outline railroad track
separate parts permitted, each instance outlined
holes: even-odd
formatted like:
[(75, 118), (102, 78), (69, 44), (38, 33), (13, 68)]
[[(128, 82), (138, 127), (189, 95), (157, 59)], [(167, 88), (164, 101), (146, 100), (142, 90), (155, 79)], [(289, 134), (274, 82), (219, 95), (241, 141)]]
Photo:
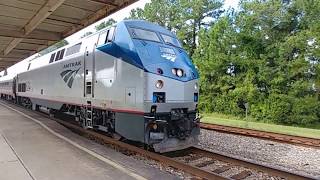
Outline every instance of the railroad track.
[(298, 136), (288, 135), (276, 133), (261, 131), (249, 129), (239, 128), (235, 127), (225, 126), (213, 124), (201, 123), (200, 126), (201, 128), (209, 130), (213, 130), (219, 132), (231, 134), (241, 135), (246, 136), (269, 140), (291, 144), (308, 147), (316, 148), (320, 148), (320, 139), (304, 137)]
[(189, 164), (189, 165), (224, 177), (224, 179), (231, 179), (240, 180), (248, 178), (253, 179), (258, 179), (257, 175), (261, 175), (260, 178), (265, 179), (299, 179), (313, 179), (313, 177), (306, 176), (293, 173), (285, 170), (264, 165), (253, 162), (246, 160), (242, 160), (238, 158), (223, 155), (206, 150), (197, 147), (193, 147), (181, 152), (176, 152), (170, 153), (169, 157), (171, 157), (185, 164)]
[[(59, 123), (77, 133), (101, 143), (110, 145), (120, 151), (128, 155), (138, 155), (156, 161), (163, 166), (173, 168), (191, 175), (197, 179), (236, 179), (238, 180), (248, 178), (252, 173), (252, 171), (256, 171), (268, 174), (268, 177), (273, 177), (281, 179), (315, 179), (315, 178), (303, 175), (296, 174), (292, 172), (289, 172), (271, 167), (269, 167), (252, 162), (242, 160), (226, 156), (201, 149), (194, 147), (186, 150), (163, 154), (154, 153), (132, 145), (114, 139), (95, 131), (87, 130), (80, 127), (72, 123), (59, 119), (47, 116), (42, 113), (20, 108), (18, 109), (16, 105), (11, 104), (10, 107), (20, 111), (26, 112), (30, 115), (49, 118)], [(223, 173), (235, 167), (240, 167), (244, 169), (238, 173), (228, 176)], [(208, 169), (207, 167), (217, 162), (223, 162), (226, 164), (214, 169)], [(195, 161), (199, 161), (194, 164)], [(206, 158), (206, 160), (202, 159)]]
[[(114, 139), (94, 131), (84, 129), (72, 123), (68, 122), (58, 119), (54, 119), (54, 120), (70, 129), (85, 135), (94, 140), (117, 147), (123, 152), (125, 150), (126, 154), (135, 155), (139, 155), (156, 161), (165, 166), (180, 170), (201, 179), (238, 179), (236, 180), (244, 179), (248, 177), (252, 174), (251, 170), (262, 172), (268, 174), (269, 177), (276, 177), (280, 178), (300, 180), (310, 179), (314, 178), (308, 176), (296, 174), (295, 173), (266, 166), (252, 162), (242, 160), (231, 157), (226, 156), (208, 151), (194, 147), (186, 150), (174, 153), (160, 154), (148, 151), (143, 149)], [(234, 175), (230, 177), (222, 175), (222, 173), (236, 166), (245, 168), (246, 170)], [(223, 166), (214, 170), (210, 171), (204, 168), (213, 163), (214, 162), (217, 162), (220, 161), (228, 163), (228, 167)], [(186, 162), (179, 160), (182, 156), (172, 156), (172, 154), (180, 153), (185, 154), (186, 152), (189, 158)], [(204, 157), (212, 159), (195, 165), (191, 165), (192, 160), (196, 160)]]

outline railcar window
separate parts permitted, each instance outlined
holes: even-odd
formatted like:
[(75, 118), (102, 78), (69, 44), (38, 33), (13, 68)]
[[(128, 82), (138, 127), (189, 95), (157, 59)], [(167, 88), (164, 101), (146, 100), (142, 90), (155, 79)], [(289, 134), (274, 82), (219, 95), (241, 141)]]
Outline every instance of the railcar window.
[(66, 49), (61, 49), (63, 50), (58, 51), (56, 56), (55, 61), (59, 61), (59, 60), (63, 59), (64, 54), (65, 50)]
[(113, 27), (112, 27), (109, 29), (103, 32), (99, 35), (98, 45), (101, 45), (106, 44), (113, 41), (113, 40), (115, 29), (114, 25)]
[(58, 61), (60, 56), (60, 51), (58, 51), (56, 55), (55, 61)]
[(18, 86), (18, 92), (26, 92), (26, 83), (19, 83)]
[(109, 29), (103, 32), (99, 35), (98, 45), (102, 45), (106, 43), (107, 37), (109, 33), (110, 30)]
[(3, 82), (5, 83), (0, 83), (0, 86), (9, 86), (10, 85), (9, 82)]
[(158, 36), (155, 32), (149, 30), (145, 30), (137, 28), (130, 28), (130, 31), (133, 38), (141, 39), (146, 40), (152, 41), (161, 42)]
[(68, 48), (66, 52), (65, 56), (67, 56), (80, 52), (81, 44), (83, 43), (79, 43), (75, 45), (73, 45), (73, 46)]
[(106, 34), (103, 35), (106, 37), (102, 37), (106, 39), (105, 40), (104, 44), (108, 43), (108, 38), (110, 31), (111, 30), (107, 30)]
[(172, 45), (177, 47), (181, 47), (181, 45), (178, 39), (175, 38), (164, 34), (161, 34), (161, 36), (166, 44)]
[(62, 49), (60, 53), (60, 55), (59, 60), (63, 59), (64, 55), (65, 49)]
[(56, 53), (53, 53), (50, 58), (49, 64), (50, 62), (51, 64), (54, 60), (55, 56)]
[(22, 92), (26, 92), (26, 84), (24, 83), (22, 83), (22, 87), (20, 88), (22, 88)]

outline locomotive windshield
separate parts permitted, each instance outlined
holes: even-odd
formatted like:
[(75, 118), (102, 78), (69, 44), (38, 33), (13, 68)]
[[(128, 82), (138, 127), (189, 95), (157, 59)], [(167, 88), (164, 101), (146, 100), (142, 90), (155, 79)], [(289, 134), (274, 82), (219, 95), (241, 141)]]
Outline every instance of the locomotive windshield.
[(181, 48), (181, 45), (178, 39), (175, 38), (164, 34), (161, 34), (162, 37), (165, 43), (171, 45)]
[(131, 27), (130, 30), (129, 30), (132, 37), (132, 38), (145, 40), (158, 42), (162, 42), (159, 37), (161, 36), (165, 44), (166, 44), (180, 48), (182, 48), (182, 47), (178, 39), (174, 37), (161, 33), (160, 32), (158, 37), (157, 32), (154, 31), (137, 28), (135, 28)]
[(130, 28), (131, 33), (133, 38), (141, 39), (146, 40), (152, 41), (161, 42), (159, 38), (156, 33), (156, 32), (151, 31), (149, 30), (145, 30), (137, 28)]

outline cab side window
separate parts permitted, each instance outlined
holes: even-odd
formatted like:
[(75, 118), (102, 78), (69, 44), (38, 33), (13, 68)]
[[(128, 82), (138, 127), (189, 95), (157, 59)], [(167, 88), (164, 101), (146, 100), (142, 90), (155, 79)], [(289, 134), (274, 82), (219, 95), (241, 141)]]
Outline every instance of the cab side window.
[(58, 51), (56, 56), (55, 61), (58, 61), (60, 56), (60, 51)]
[(107, 36), (106, 35), (106, 39), (105, 43), (108, 43), (113, 41), (114, 34), (115, 30), (115, 27), (111, 27)]
[(99, 38), (98, 45), (101, 45), (109, 43), (113, 41), (114, 34), (115, 30), (115, 27), (111, 27), (111, 28), (107, 30), (100, 33)]

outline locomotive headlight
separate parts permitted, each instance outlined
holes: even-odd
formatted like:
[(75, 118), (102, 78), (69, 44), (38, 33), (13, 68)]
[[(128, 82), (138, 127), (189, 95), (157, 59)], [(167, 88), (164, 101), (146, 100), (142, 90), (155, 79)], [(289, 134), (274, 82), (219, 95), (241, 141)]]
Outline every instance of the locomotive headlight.
[(161, 89), (162, 88), (164, 84), (163, 81), (159, 80), (157, 81), (155, 86), (157, 87), (155, 88)]
[(153, 124), (152, 127), (155, 131), (158, 127), (158, 125), (157, 124)]
[(199, 86), (198, 83), (195, 83), (194, 87), (196, 91), (197, 89), (198, 91)]
[(173, 74), (176, 75), (177, 75), (177, 69), (173, 68), (172, 71)]
[(183, 75), (183, 70), (179, 69), (177, 71), (177, 75), (178, 77), (182, 77)]

